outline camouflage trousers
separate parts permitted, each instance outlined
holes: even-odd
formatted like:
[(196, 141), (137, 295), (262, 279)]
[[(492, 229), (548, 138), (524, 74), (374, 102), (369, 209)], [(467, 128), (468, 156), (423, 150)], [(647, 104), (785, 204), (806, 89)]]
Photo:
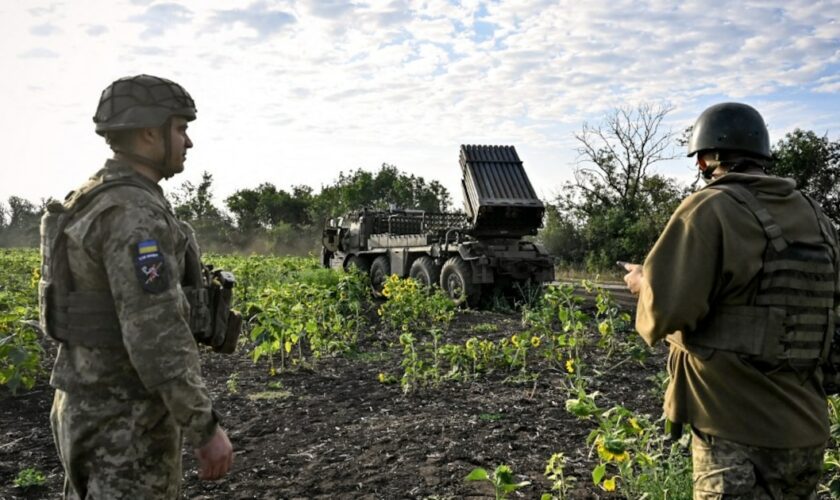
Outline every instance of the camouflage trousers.
[(50, 418), (55, 442), (65, 472), (64, 495), (65, 500), (134, 499), (174, 499), (180, 497), (181, 472), (181, 433), (162, 401), (86, 397), (56, 390)]
[(814, 447), (787, 449), (773, 449), (744, 445), (706, 434), (694, 430), (692, 438), (693, 482), (693, 500), (761, 500), (816, 499), (816, 487), (822, 475), (824, 445)]

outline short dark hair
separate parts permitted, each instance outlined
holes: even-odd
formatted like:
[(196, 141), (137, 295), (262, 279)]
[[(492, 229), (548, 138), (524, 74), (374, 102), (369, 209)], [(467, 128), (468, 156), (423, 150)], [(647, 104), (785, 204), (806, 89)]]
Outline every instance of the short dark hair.
[(137, 129), (127, 129), (123, 130), (109, 131), (103, 134), (105, 138), (106, 142), (113, 151), (124, 150), (132, 151), (134, 144), (134, 139), (138, 131)]

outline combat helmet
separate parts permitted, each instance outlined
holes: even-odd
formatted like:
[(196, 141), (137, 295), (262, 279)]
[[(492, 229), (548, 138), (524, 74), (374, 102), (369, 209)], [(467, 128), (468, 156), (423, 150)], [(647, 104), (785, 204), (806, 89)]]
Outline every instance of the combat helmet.
[[(93, 120), (96, 125), (97, 134), (104, 136), (114, 152), (157, 169), (167, 179), (179, 171), (170, 163), (171, 140), (170, 129), (172, 117), (178, 116), (190, 121), (194, 120), (197, 112), (194, 101), (187, 91), (180, 85), (168, 79), (142, 74), (116, 80), (103, 90)], [(109, 133), (144, 128), (160, 128), (164, 141), (164, 159), (159, 161), (144, 157), (113, 143)]]
[(180, 85), (167, 79), (149, 75), (143, 74), (116, 80), (103, 90), (93, 120), (96, 125), (96, 132), (101, 135), (111, 131), (161, 127), (173, 116), (182, 116), (189, 121), (195, 120), (196, 114), (195, 103), (187, 91)]
[(708, 108), (699, 116), (694, 125), (688, 145), (688, 156), (690, 157), (699, 152), (709, 150), (726, 150), (744, 153), (750, 156), (771, 159), (769, 136), (765, 123), (759, 112), (750, 106), (740, 103), (729, 102), (717, 104)]

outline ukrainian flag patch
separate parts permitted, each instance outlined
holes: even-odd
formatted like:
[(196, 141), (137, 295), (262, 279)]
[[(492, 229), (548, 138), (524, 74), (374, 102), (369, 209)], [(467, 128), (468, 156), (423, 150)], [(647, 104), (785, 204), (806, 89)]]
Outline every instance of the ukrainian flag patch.
[(138, 251), (139, 255), (144, 255), (158, 252), (158, 244), (156, 240), (146, 240), (138, 243)]
[(136, 246), (135, 257), (135, 267), (136, 275), (144, 291), (151, 293), (160, 293), (168, 288), (167, 271), (163, 256), (160, 251), (158, 241), (150, 239), (139, 242)]

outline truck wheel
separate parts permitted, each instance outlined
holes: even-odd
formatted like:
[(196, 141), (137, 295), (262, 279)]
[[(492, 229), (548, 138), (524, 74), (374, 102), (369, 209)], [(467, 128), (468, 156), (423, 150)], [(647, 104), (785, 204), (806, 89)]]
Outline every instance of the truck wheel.
[(369, 270), (369, 266), (367, 260), (362, 257), (357, 255), (353, 255), (348, 258), (345, 262), (345, 270), (348, 271), (351, 267), (355, 266), (361, 272), (366, 274)]
[(472, 283), (470, 266), (460, 258), (456, 256), (449, 259), (445, 262), (441, 270), (440, 283), (441, 287), (452, 300), (457, 304), (474, 304), (478, 297), (480, 290), (476, 284)]
[(376, 257), (370, 267), (370, 272), (371, 286), (375, 297), (383, 297), (382, 292), (385, 282), (391, 274), (390, 269), (390, 263), (388, 257), (381, 254), (380, 256)]
[(333, 252), (328, 250), (323, 246), (321, 249), (321, 263), (322, 267), (329, 269), (330, 267), (330, 261), (334, 254)]
[(429, 288), (435, 285), (437, 285), (440, 277), (440, 268), (435, 264), (433, 259), (427, 256), (421, 256), (414, 261), (411, 266), (409, 272), (409, 276), (417, 281), (423, 286)]

